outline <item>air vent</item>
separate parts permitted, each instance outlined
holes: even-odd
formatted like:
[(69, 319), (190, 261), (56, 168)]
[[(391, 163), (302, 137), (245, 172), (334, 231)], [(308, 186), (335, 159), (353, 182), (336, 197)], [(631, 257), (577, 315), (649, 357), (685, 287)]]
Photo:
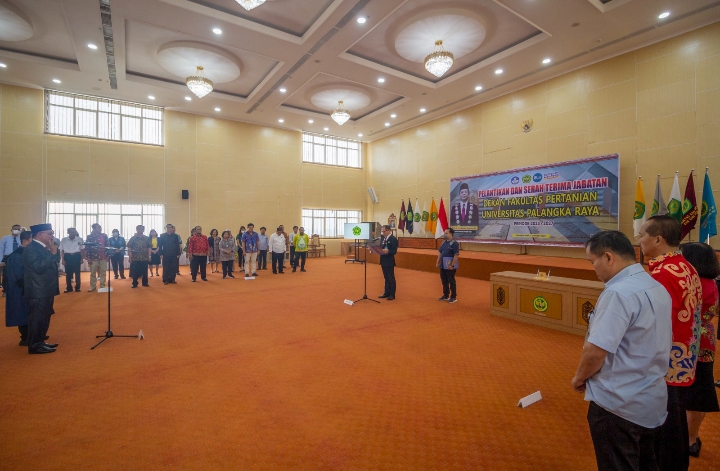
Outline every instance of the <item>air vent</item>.
[(100, 6), (102, 27), (103, 31), (105, 49), (108, 69), (109, 79), (111, 89), (117, 89), (116, 67), (115, 63), (113, 34), (111, 17), (110, 0), (99, 0)]
[(588, 0), (590, 3), (603, 13), (605, 13), (613, 9), (630, 2), (631, 0)]

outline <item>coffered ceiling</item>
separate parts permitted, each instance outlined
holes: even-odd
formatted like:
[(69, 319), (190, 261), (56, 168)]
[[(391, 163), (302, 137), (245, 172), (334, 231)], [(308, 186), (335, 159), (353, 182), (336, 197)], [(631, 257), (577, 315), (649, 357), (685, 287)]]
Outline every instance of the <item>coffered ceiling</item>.
[[(0, 82), (36, 88), (50, 88), (152, 104), (193, 113), (370, 141), (656, 41), (720, 20), (720, 0), (270, 0), (248, 12), (233, 0), (0, 0), (0, 65)], [(438, 39), (455, 56), (453, 66), (439, 79), (425, 70), (424, 61)], [(201, 65), (216, 87), (209, 95), (198, 99), (184, 86), (185, 78)], [(341, 99), (352, 118), (340, 127), (328, 115)], [(101, 8), (111, 13), (103, 26)]]

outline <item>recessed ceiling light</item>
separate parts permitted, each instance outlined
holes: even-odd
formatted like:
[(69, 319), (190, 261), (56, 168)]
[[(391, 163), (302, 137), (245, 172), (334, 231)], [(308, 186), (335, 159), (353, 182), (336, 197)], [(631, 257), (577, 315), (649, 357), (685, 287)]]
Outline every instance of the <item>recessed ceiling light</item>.
[(279, 124), (280, 123), (284, 123), (284, 119), (278, 119)]
[(483, 87), (479, 85), (475, 87), (475, 91), (479, 91), (482, 90)]
[(396, 118), (397, 116), (397, 115), (393, 113), (392, 115), (391, 113), (391, 118)]
[(362, 24), (366, 23), (367, 19), (364, 17), (358, 17), (356, 21), (360, 24)]
[(62, 82), (58, 79), (52, 79), (53, 82), (59, 84)]
[(155, 100), (155, 97), (151, 95), (150, 96), (149, 94), (148, 99), (153, 100)]
[(664, 19), (671, 15), (670, 14), (669, 12), (663, 12), (657, 17), (660, 19)]
[(546, 58), (541, 62), (544, 64), (548, 64), (552, 61), (551, 60), (550, 58)]
[(213, 33), (217, 35), (221, 35), (222, 34), (222, 30), (219, 28), (214, 28), (212, 31)]
[(280, 88), (279, 91), (281, 93), (286, 93), (287, 90), (284, 88)]
[(381, 77), (377, 79), (378, 83), (384, 83), (385, 81), (385, 79)]
[(326, 127), (325, 126), (324, 131), (329, 131), (329, 129), (330, 128)]
[(187, 96), (185, 96), (184, 99), (188, 101), (191, 101), (192, 99), (191, 97)]
[(221, 108), (217, 107), (213, 109), (217, 112), (220, 112), (221, 110)]
[(8, 66), (4, 63), (0, 63), (0, 68), (5, 68)]
[(95, 50), (98, 48), (95, 44), (90, 43), (86, 46), (89, 48)]
[(360, 133), (359, 132), (358, 137), (363, 137), (363, 135), (364, 134)]
[(314, 121), (315, 120), (310, 119), (309, 118), (308, 123), (312, 124)]
[(390, 125), (389, 121), (388, 123), (387, 121), (385, 124), (386, 127), (389, 127)]
[(496, 69), (495, 72), (496, 75), (499, 75), (503, 73), (503, 69)]
[(421, 113), (425, 113), (426, 111), (426, 109), (425, 108), (421, 108), (420, 111)]

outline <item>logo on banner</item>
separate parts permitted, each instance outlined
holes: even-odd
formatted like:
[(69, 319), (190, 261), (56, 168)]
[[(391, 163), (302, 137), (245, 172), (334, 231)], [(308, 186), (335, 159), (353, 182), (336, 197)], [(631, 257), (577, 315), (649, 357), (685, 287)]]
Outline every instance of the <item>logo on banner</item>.
[(537, 297), (533, 299), (533, 306), (537, 312), (545, 312), (548, 308), (548, 302), (541, 296), (537, 296)]
[(538, 182), (542, 181), (543, 177), (542, 174), (538, 173), (537, 173), (533, 175), (533, 180), (534, 182)]
[(352, 228), (353, 235), (358, 236), (362, 233), (361, 228), (357, 226), (356, 226)]
[(515, 185), (519, 183), (520, 181), (519, 177), (515, 176), (511, 179), (511, 184)]
[(523, 184), (524, 183), (528, 183), (530, 182), (532, 178), (531, 175), (527, 174), (522, 177)]

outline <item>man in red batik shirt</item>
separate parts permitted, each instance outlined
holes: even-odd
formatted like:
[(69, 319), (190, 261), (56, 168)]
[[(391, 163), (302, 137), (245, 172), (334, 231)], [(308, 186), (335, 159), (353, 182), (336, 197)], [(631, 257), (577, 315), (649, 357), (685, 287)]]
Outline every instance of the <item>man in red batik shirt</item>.
[(638, 240), (643, 253), (648, 260), (651, 276), (665, 287), (672, 299), (672, 343), (666, 380), (668, 388), (668, 416), (664, 424), (658, 428), (655, 443), (655, 451), (660, 469), (664, 471), (681, 471), (689, 469), (689, 443), (686, 410), (687, 387), (694, 383), (699, 347), (700, 310), (702, 295), (701, 281), (696, 270), (681, 254), (679, 247), (682, 236), (680, 223), (668, 216), (653, 216), (642, 226), (640, 236)]
[(189, 239), (187, 253), (190, 263), (192, 282), (196, 281), (197, 274), (199, 269), (202, 281), (208, 281), (206, 277), (206, 271), (207, 259), (210, 251), (209, 247), (208, 238), (202, 234), (202, 229), (200, 226), (196, 226), (194, 235)]

